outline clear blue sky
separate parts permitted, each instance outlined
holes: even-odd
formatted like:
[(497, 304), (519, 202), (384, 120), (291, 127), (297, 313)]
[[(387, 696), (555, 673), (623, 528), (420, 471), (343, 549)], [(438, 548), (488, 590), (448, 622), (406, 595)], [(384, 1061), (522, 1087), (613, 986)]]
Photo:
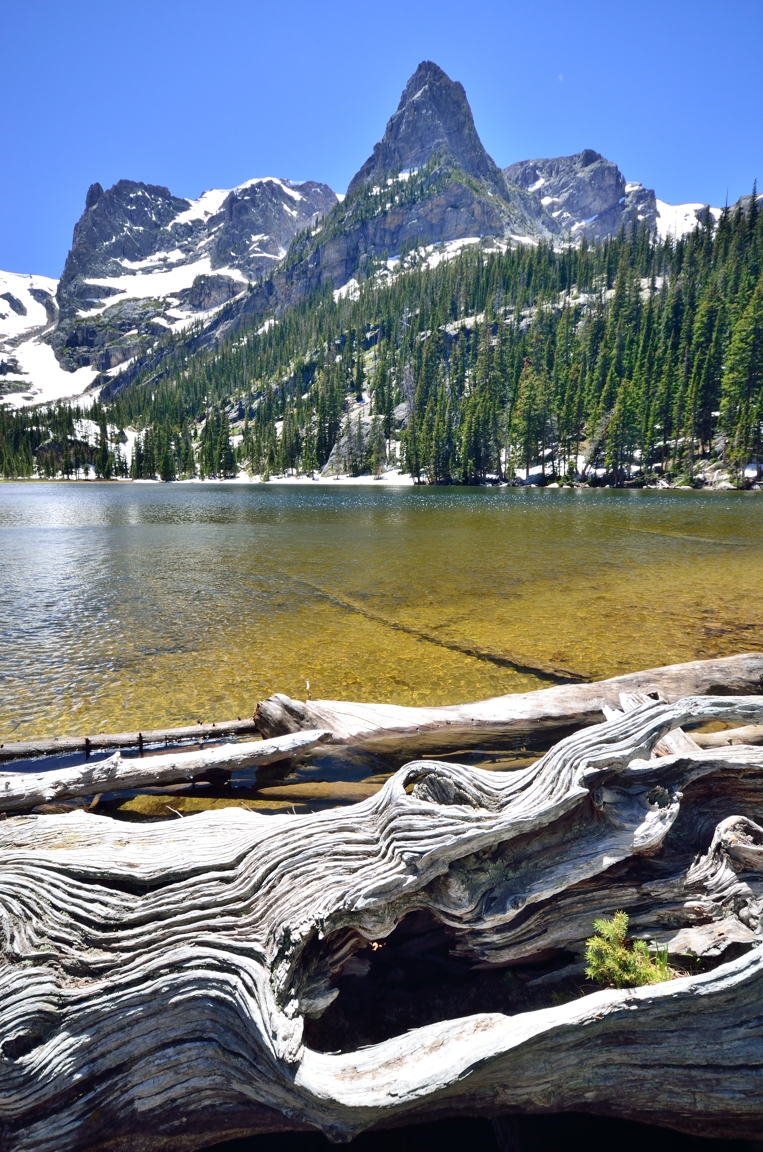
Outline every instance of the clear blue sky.
[(208, 187), (230, 187), (258, 174), (322, 180), (341, 192), (379, 138), (409, 76), (422, 59), (431, 59), (464, 84), (483, 143), (500, 166), (527, 157), (554, 156), (592, 147), (618, 163), (628, 180), (639, 180), (671, 203), (693, 200), (721, 204), (749, 191), (756, 175), (763, 185), (763, 120), (760, 82), (763, 45), (763, 5), (757, 0), (730, 8), (703, 0), (644, 0), (632, 5), (588, 0), (376, 1), (230, 0), (202, 3), (197, 0), (0, 0), (0, 269), (59, 276), (90, 182), (108, 185), (123, 177), (164, 185), (180, 196), (195, 196)]

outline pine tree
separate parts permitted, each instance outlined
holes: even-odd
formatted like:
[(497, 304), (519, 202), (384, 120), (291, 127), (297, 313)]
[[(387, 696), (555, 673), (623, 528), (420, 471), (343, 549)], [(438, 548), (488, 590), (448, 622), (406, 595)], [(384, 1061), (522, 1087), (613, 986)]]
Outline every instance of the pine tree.
[[(102, 424), (141, 429), (130, 472), (137, 478), (169, 474), (168, 454), (177, 475), (193, 475), (198, 467), (204, 476), (233, 475), (236, 459), (255, 472), (326, 464), (352, 402), (368, 385), (363, 345), (373, 342), (372, 415), (381, 421), (390, 458), (403, 446), (406, 467), (433, 482), (458, 480), (480, 483), (539, 463), (541, 475), (575, 475), (584, 441), (591, 469), (605, 465), (611, 482), (649, 481), (655, 469), (675, 478), (696, 476), (699, 461), (716, 452), (737, 470), (761, 450), (758, 305), (763, 259), (763, 218), (755, 200), (747, 200), (715, 222), (707, 212), (691, 235), (660, 241), (642, 225), (602, 243), (520, 245), (495, 254), (469, 250), (430, 269), (417, 263), (381, 283), (370, 261), (356, 297), (334, 297), (328, 285), (285, 312), (276, 325), (240, 329), (218, 346), (188, 355), (187, 344), (168, 334), (161, 374), (139, 376), (107, 406), (96, 402), (87, 414), (65, 404), (16, 412), (0, 405), (0, 468), (3, 474), (81, 474), (90, 458), (99, 474), (123, 467), (115, 452), (103, 452)], [(354, 468), (368, 468), (377, 455), (373, 434), (353, 414), (350, 449)], [(75, 420), (94, 419), (100, 430), (94, 450), (75, 437)], [(394, 410), (404, 400), (407, 427), (398, 442)], [(231, 420), (244, 431), (232, 460)]]
[(721, 421), (730, 443), (727, 459), (738, 468), (743, 468), (752, 455), (761, 452), (761, 422), (763, 418), (763, 278), (758, 284), (746, 308), (733, 327), (722, 388)]
[(101, 411), (99, 422), (99, 439), (98, 446), (93, 458), (93, 462), (97, 478), (102, 478), (107, 479), (111, 478), (113, 467), (113, 458), (109, 451), (106, 416), (105, 412)]

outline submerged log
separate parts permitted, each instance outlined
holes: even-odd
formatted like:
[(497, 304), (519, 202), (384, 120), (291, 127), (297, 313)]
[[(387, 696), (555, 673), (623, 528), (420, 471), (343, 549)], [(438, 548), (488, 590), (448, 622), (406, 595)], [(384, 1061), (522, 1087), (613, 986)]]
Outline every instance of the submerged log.
[[(192, 1149), (247, 1133), (313, 1127), (342, 1142), (367, 1128), (445, 1115), (578, 1110), (624, 1116), (704, 1134), (757, 1138), (763, 1119), (762, 923), (763, 901), (763, 749), (749, 745), (652, 754), (673, 731), (693, 721), (763, 724), (763, 698), (694, 697), (671, 703), (648, 701), (565, 738), (532, 767), (502, 774), (434, 761), (411, 762), (362, 803), (317, 814), (264, 816), (234, 808), (161, 824), (126, 825), (89, 813), (9, 818), (0, 823), (0, 920), (4, 960), (0, 973), (0, 1141), (3, 1152)], [(700, 948), (707, 970), (638, 989), (581, 990), (580, 963), (593, 917), (628, 910), (636, 934), (673, 949)], [(383, 960), (399, 985), (409, 964), (424, 965), (428, 978), (392, 1012), (376, 973)], [(429, 1018), (419, 1010), (430, 990)]]
[(620, 693), (657, 693), (669, 702), (684, 696), (710, 694), (741, 695), (763, 691), (763, 653), (751, 653), (730, 657), (666, 666), (588, 684), (565, 685), (459, 705), (422, 708), (339, 701), (297, 701), (279, 693), (258, 704), (255, 717), (260, 732), (269, 737), (315, 727), (329, 729), (333, 743), (378, 746), (381, 751), (404, 747), (409, 753), (417, 742), (429, 751), (460, 747), (467, 743), (533, 731), (572, 728), (601, 722), (606, 707), (618, 707)]
[(230, 772), (283, 760), (314, 747), (330, 734), (324, 730), (308, 730), (271, 739), (211, 746), (205, 749), (139, 758), (123, 758), (120, 752), (104, 760), (62, 769), (50, 769), (39, 772), (7, 772), (0, 774), (0, 811), (18, 811), (57, 801), (109, 792), (163, 785), (180, 781), (191, 781), (211, 772)]
[(33, 740), (0, 743), (0, 761), (77, 753), (86, 753), (121, 748), (136, 748), (156, 744), (215, 739), (256, 733), (258, 730), (254, 719), (240, 720), (215, 723), (203, 723), (179, 728), (92, 735), (83, 737), (45, 737)]

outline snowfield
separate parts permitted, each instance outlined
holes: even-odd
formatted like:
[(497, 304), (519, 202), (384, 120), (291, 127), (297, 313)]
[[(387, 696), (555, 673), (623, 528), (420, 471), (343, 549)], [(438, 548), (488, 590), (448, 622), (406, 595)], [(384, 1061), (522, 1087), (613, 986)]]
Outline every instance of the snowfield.
[(3, 396), (3, 401), (11, 407), (21, 407), (31, 403), (46, 403), (69, 397), (78, 397), (88, 388), (96, 374), (94, 369), (84, 368), (74, 373), (63, 371), (50, 347), (39, 338), (51, 326), (45, 306), (43, 292), (54, 304), (58, 280), (35, 274), (26, 275), (2, 272), (0, 276), (0, 360), (12, 366), (0, 375), (0, 382), (21, 383), (27, 386)]
[(694, 230), (698, 221), (698, 214), (708, 207), (716, 223), (723, 210), (700, 203), (688, 203), (676, 205), (671, 205), (657, 198), (657, 231), (661, 239), (665, 239), (669, 236), (678, 239)]
[(0, 272), (0, 353), (6, 350), (4, 346), (7, 340), (16, 338), (33, 329), (45, 328), (48, 324), (47, 314), (44, 305), (32, 295), (32, 291), (37, 293), (44, 292), (55, 302), (58, 280), (39, 275), (28, 275)]
[(247, 286), (248, 280), (238, 269), (227, 267), (212, 269), (209, 256), (193, 263), (180, 264), (170, 268), (157, 264), (152, 271), (133, 272), (126, 267), (124, 275), (93, 279), (86, 282), (95, 289), (102, 287), (113, 289), (120, 295), (99, 296), (95, 290), (92, 298), (104, 301), (99, 308), (79, 311), (80, 317), (92, 317), (100, 314), (116, 304), (129, 299), (147, 299), (172, 297), (191, 287), (198, 275), (224, 275), (240, 283), (242, 292)]
[(275, 177), (265, 177), (263, 178), (253, 178), (234, 188), (228, 189), (211, 189), (202, 193), (198, 199), (190, 201), (191, 207), (174, 218), (170, 225), (170, 229), (180, 224), (192, 223), (197, 220), (206, 220), (215, 215), (219, 212), (226, 198), (233, 192), (239, 192), (254, 185), (268, 183), (276, 185), (294, 200), (300, 201), (304, 198), (289, 182)]
[(29, 383), (28, 389), (18, 393), (14, 392), (3, 397), (4, 402), (15, 408), (33, 404), (51, 403), (64, 399), (76, 399), (81, 406), (87, 406), (95, 397), (95, 393), (89, 393), (87, 397), (83, 396), (97, 374), (96, 368), (84, 367), (72, 373), (64, 370), (57, 360), (51, 346), (36, 338), (22, 342), (14, 351), (13, 355), (21, 370), (20, 374), (13, 373), (12, 380), (20, 379)]

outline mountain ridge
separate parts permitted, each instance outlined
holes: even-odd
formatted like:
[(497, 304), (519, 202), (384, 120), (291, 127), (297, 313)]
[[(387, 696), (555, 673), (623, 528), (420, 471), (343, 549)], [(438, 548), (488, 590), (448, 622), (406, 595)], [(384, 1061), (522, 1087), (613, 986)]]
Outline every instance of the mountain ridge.
[(629, 184), (615, 164), (590, 148), (568, 157), (519, 161), (501, 170), (482, 146), (463, 86), (431, 61), (423, 61), (411, 76), (379, 142), (351, 180), (344, 199), (319, 182), (256, 177), (233, 189), (210, 189), (195, 200), (176, 197), (165, 187), (122, 179), (106, 191), (96, 182), (90, 186), (55, 297), (46, 303), (46, 323), (20, 324), (13, 305), (0, 294), (0, 393), (15, 403), (38, 403), (98, 386), (113, 394), (149, 362), (163, 335), (202, 325), (201, 344), (218, 341), (225, 333), (272, 312), (279, 314), (321, 287), (340, 289), (411, 247), (441, 245), (456, 251), (458, 244), (480, 240), (502, 243), (602, 239), (630, 226), (688, 231), (706, 209), (700, 205), (668, 206), (639, 184)]

